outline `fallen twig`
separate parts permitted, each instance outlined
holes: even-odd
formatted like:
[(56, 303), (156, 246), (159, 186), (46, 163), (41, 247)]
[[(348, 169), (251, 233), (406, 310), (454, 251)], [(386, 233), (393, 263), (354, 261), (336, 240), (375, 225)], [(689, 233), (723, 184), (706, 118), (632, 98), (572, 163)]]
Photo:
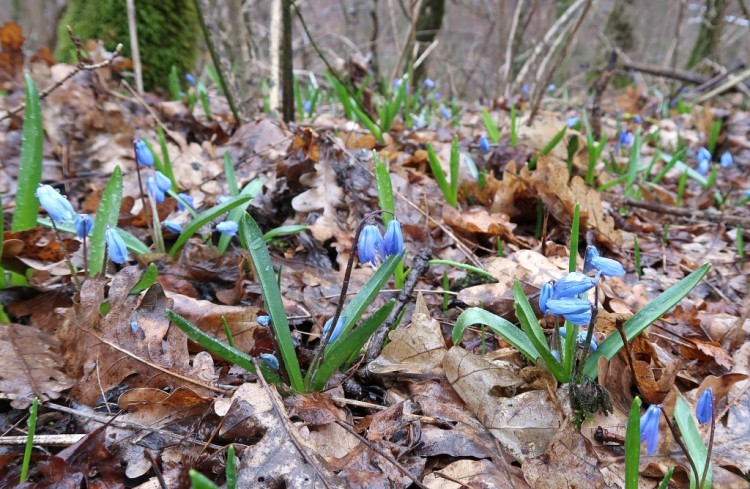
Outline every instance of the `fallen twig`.
[(738, 216), (727, 214), (710, 209), (704, 210), (680, 208), (661, 204), (638, 201), (621, 197), (616, 195), (610, 195), (613, 199), (624, 205), (644, 209), (663, 214), (668, 214), (693, 219), (700, 219), (711, 222), (718, 223), (723, 223), (742, 226), (744, 228), (750, 227), (750, 218), (746, 218)]
[(601, 136), (601, 115), (602, 117), (601, 101), (603, 94), (612, 78), (615, 72), (615, 67), (617, 62), (618, 56), (616, 51), (612, 51), (606, 67), (602, 73), (595, 86), (594, 92), (594, 96), (591, 109), (591, 122), (590, 126), (592, 131), (593, 138), (598, 141)]

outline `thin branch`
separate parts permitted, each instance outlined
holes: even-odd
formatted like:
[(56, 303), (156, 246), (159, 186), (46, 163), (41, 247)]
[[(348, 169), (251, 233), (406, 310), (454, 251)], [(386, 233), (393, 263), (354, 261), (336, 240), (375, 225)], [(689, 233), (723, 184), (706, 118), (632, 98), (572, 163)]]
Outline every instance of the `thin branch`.
[(524, 3), (524, 0), (519, 0), (516, 7), (508, 40), (505, 59), (505, 65), (503, 75), (503, 82), (505, 83), (504, 96), (506, 100), (510, 97), (511, 84), (510, 79), (510, 75), (512, 60), (513, 45), (521, 14)]

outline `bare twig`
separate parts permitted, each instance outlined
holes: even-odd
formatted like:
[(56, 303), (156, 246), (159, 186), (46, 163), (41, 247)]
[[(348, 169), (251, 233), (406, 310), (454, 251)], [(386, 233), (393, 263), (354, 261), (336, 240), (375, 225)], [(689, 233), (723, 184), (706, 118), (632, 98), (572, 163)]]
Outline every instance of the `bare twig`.
[(594, 139), (598, 141), (601, 136), (601, 117), (602, 113), (601, 106), (601, 101), (603, 94), (607, 87), (615, 72), (615, 67), (618, 57), (617, 52), (613, 50), (608, 61), (607, 65), (596, 84), (594, 91), (594, 96), (591, 109), (590, 125)]
[(505, 85), (504, 90), (504, 96), (506, 100), (510, 97), (511, 84), (510, 79), (510, 75), (512, 60), (513, 45), (515, 38), (522, 10), (524, 4), (524, 0), (519, 0), (516, 7), (507, 44), (503, 77), (503, 81)]
[[(110, 58), (99, 63), (93, 64), (78, 64), (73, 70), (60, 80), (42, 91), (39, 96), (40, 100), (45, 98), (67, 81), (82, 71), (93, 71), (110, 65), (113, 61), (120, 53), (123, 47), (122, 44), (118, 44)], [(2, 121), (21, 112), (26, 107), (26, 103), (23, 103), (3, 115), (0, 119)]]
[(725, 92), (743, 82), (750, 77), (750, 67), (737, 75), (729, 75), (727, 82), (696, 99), (694, 103), (699, 104), (703, 103), (712, 98)]
[(750, 228), (750, 218), (745, 218), (740, 216), (730, 215), (715, 211), (710, 209), (703, 211), (696, 209), (687, 209), (675, 207), (654, 203), (632, 200), (613, 194), (609, 194), (611, 198), (615, 199), (621, 204), (633, 207), (641, 208), (658, 213), (673, 215), (695, 220), (700, 219), (711, 222), (735, 225), (739, 225), (745, 228)]
[(343, 421), (337, 419), (336, 423), (343, 428), (371, 450), (384, 458), (393, 465), (400, 472), (413, 481), (414, 484), (421, 489), (427, 489), (427, 486), (424, 485), (413, 475), (395, 459), (391, 455), (380, 449), (359, 434), (349, 425)]
[(418, 281), (425, 273), (429, 267), (429, 261), (432, 255), (431, 248), (423, 248), (415, 258), (412, 264), (411, 269), (402, 289), (399, 293), (396, 300), (396, 305), (387, 319), (380, 325), (371, 338), (366, 358), (367, 362), (374, 360), (380, 353), (383, 347), (387, 334), (407, 303), (411, 301), (411, 295)]

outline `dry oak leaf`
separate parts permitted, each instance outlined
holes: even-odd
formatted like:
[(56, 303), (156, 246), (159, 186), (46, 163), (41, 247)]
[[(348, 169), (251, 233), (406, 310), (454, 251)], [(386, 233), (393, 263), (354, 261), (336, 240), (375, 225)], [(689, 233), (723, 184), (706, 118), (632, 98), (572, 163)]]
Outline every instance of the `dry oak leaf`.
[(518, 459), (523, 461), (542, 455), (562, 424), (563, 416), (547, 391), (528, 391), (514, 396), (516, 390), (524, 383), (520, 377), (458, 347), (452, 347), (446, 355), (443, 364), (447, 379), (465, 403), (467, 407), (499, 441), (501, 445)]
[(516, 478), (510, 478), (508, 473), (488, 460), (460, 460), (450, 464), (436, 472), (429, 473), (423, 480), (424, 485), (431, 489), (463, 489), (467, 487), (472, 488), (516, 489), (531, 487), (523, 481)]
[(464, 209), (460, 211), (450, 206), (443, 206), (442, 211), (442, 217), (446, 224), (450, 226), (460, 233), (469, 234), (482, 234), (501, 237), (504, 241), (515, 243), (517, 241), (513, 232), (517, 224), (511, 223), (508, 215), (500, 212), (491, 214), (483, 207), (475, 206)]
[(558, 222), (567, 225), (571, 223), (576, 203), (580, 205), (580, 222), (582, 228), (595, 230), (600, 241), (607, 243), (609, 249), (623, 244), (623, 239), (621, 231), (615, 228), (614, 220), (603, 207), (601, 196), (596, 190), (589, 188), (578, 175), (569, 180), (566, 162), (560, 159), (547, 156), (539, 156), (537, 163), (537, 169), (532, 171), (527, 166), (521, 169), (520, 177), (535, 189), (546, 207)]
[(0, 324), (0, 398), (12, 400), (11, 404), (14, 408), (23, 409), (29, 406), (29, 400), (36, 396), (42, 401), (59, 398), (62, 392), (73, 386), (75, 382), (62, 372), (63, 360), (56, 351), (57, 343), (49, 334), (34, 327), (17, 324)]
[[(129, 293), (140, 277), (141, 272), (136, 265), (123, 269), (112, 278), (108, 295), (105, 296), (106, 279), (96, 278), (87, 280), (82, 286), (79, 304), (72, 309), (59, 334), (62, 345), (68, 373), (79, 379), (70, 395), (79, 402), (91, 406), (105, 392), (119, 385), (127, 379), (127, 384), (132, 388), (138, 387), (167, 388), (188, 387), (194, 389), (201, 395), (211, 395), (211, 388), (197, 380), (191, 381), (196, 369), (191, 366), (187, 348), (187, 337), (178, 328), (172, 327), (164, 311), (172, 305), (166, 297), (160, 284), (155, 284), (141, 297)], [(110, 310), (104, 317), (99, 316), (100, 307), (105, 300), (109, 302)], [(138, 328), (134, 333), (131, 326), (134, 321)]]
[[(390, 332), (388, 336), (390, 341), (383, 349), (380, 355), (368, 365), (369, 371), (376, 374), (396, 372), (416, 374), (437, 373), (442, 373), (443, 358), (446, 352), (445, 342), (442, 335), (439, 323), (424, 312), (415, 312), (412, 316), (411, 322), (406, 328), (400, 328)], [(423, 301), (418, 300), (417, 311), (427, 311)]]
[(313, 237), (320, 242), (326, 241), (333, 237), (338, 226), (336, 219), (336, 207), (340, 205), (343, 197), (343, 192), (338, 184), (336, 173), (330, 161), (325, 159), (315, 163), (315, 172), (306, 174), (301, 177), (299, 182), (311, 188), (291, 199), (294, 211), (308, 213), (323, 210), (322, 214), (310, 228)]

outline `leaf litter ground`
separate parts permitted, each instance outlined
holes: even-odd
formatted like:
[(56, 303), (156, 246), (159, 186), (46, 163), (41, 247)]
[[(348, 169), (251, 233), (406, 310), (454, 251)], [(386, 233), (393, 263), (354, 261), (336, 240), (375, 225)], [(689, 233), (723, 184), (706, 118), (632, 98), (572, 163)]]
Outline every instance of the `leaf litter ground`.
[[(167, 149), (180, 187), (204, 210), (228, 193), (222, 165), (224, 152), (232, 156), (239, 187), (261, 177), (264, 187), (249, 209), (264, 231), (285, 224), (308, 224), (308, 232), (271, 242), (275, 266), (282, 268), (281, 288), (303, 366), (308, 364), (325, 321), (333, 315), (358, 220), (378, 206), (369, 149), (389, 159), (398, 215), (411, 256), (427, 246), (436, 258), (481, 266), (497, 279), (487, 284), (461, 270), (433, 265), (418, 284), (419, 295), (377, 360), (336, 376), (324, 393), (283, 397), (245, 371), (203, 351), (166, 320), (163, 309), (171, 308), (223, 341), (222, 316), (226, 318), (238, 348), (254, 356), (273, 352), (273, 342), (256, 318), (263, 313), (262, 293), (237, 245), (221, 256), (210, 243), (193, 238), (174, 261), (158, 255), (136, 257), (134, 265), (110, 269), (106, 278), (87, 279), (78, 293), (52, 233), (40, 227), (28, 232), (4, 234), (2, 267), (28, 273), (30, 287), (4, 289), (2, 303), (13, 323), (0, 327), (0, 424), (5, 437), (23, 436), (26, 410), (33, 395), (45, 401), (36, 435), (84, 434), (64, 449), (39, 444), (32, 460), (31, 486), (91, 484), (96, 487), (154, 487), (157, 469), (169, 487), (188, 487), (187, 469), (194, 468), (222, 484), (228, 443), (237, 446), (240, 487), (364, 487), (624, 487), (621, 438), (636, 384), (622, 355), (600, 369), (599, 382), (610, 391), (615, 413), (587, 420), (579, 432), (570, 423), (569, 393), (542, 367), (531, 366), (501, 339), (473, 328), (458, 346), (448, 341), (454, 319), (466, 306), (481, 306), (514, 322), (512, 284), (518, 279), (530, 297), (567, 270), (569, 230), (576, 202), (581, 206), (582, 239), (627, 265), (628, 275), (603, 282), (596, 338), (614, 333), (615, 320), (627, 318), (697, 267), (709, 261), (714, 270), (688, 297), (632, 344), (636, 371), (648, 402), (671, 404), (678, 390), (692, 402), (701, 385), (728, 392), (714, 442), (714, 487), (742, 487), (741, 474), (750, 472), (750, 418), (747, 279), (745, 262), (737, 254), (737, 228), (702, 213), (714, 207), (711, 193), (689, 184), (681, 206), (696, 212), (688, 219), (667, 212), (675, 206), (678, 172), (669, 173), (659, 184), (640, 183), (641, 198), (666, 212), (625, 205), (616, 185), (603, 193), (586, 186), (578, 175), (570, 178), (564, 144), (537, 160), (537, 170), (529, 170), (527, 161), (544, 147), (564, 123), (567, 107), (552, 101), (532, 127), (522, 127), (517, 149), (501, 143), (485, 155), (477, 149), (479, 112), (468, 106), (457, 128), (393, 131), (382, 148), (363, 130), (334, 131), (351, 126), (332, 109), (309, 124), (285, 126), (266, 117), (232, 130), (226, 105), (219, 95), (211, 96), (215, 119), (147, 93), (145, 105), (118, 88), (107, 74), (81, 73), (44, 100), (44, 182), (63, 182), (76, 208), (95, 213), (109, 173), (119, 164), (126, 176), (119, 225), (145, 242), (149, 239), (138, 191), (130, 140), (136, 136), (156, 143), (155, 117), (169, 130)], [(743, 192), (750, 153), (741, 132), (749, 117), (741, 111), (697, 107), (692, 114), (662, 120), (644, 111), (645, 128), (661, 127), (662, 140), (680, 137), (699, 145), (712, 117), (724, 118), (724, 144), (735, 154), (735, 165), (718, 173), (719, 192)], [(429, 141), (446, 163), (454, 133), (487, 175), (483, 186), (462, 166), (459, 212), (447, 206), (430, 172), (424, 145)], [(17, 180), (21, 119), (15, 116), (0, 122), (0, 180), (4, 205), (11, 206)], [(676, 484), (686, 485), (687, 464), (669, 436), (663, 436), (657, 455), (641, 458), (641, 487), (654, 487), (669, 467), (677, 465)], [(13, 486), (18, 479), (22, 449), (19, 444), (1, 451), (0, 486)], [(72, 68), (36, 63), (32, 69), (40, 87), (53, 83)], [(158, 283), (144, 293), (129, 293), (150, 261), (159, 267)], [(12, 109), (20, 101), (19, 77), (7, 75), (0, 111)], [(161, 217), (183, 223), (190, 218), (168, 197), (159, 210)], [(356, 268), (349, 289), (357, 292), (373, 272), (368, 266)], [(78, 240), (63, 242), (76, 264), (83, 266)], [(442, 273), (452, 283), (451, 299), (443, 310)], [(633, 246), (635, 237), (640, 245), (642, 276), (636, 276)], [(573, 157), (573, 175), (585, 172), (585, 152)], [(538, 201), (545, 208), (543, 237), (536, 234)], [(722, 210), (739, 219), (750, 219), (746, 206)], [(396, 294), (386, 290), (376, 300), (372, 310)], [(653, 156), (654, 147), (643, 147), (644, 162)], [(614, 140), (614, 119), (603, 121)], [(503, 241), (503, 256), (497, 256), (497, 239)]]

